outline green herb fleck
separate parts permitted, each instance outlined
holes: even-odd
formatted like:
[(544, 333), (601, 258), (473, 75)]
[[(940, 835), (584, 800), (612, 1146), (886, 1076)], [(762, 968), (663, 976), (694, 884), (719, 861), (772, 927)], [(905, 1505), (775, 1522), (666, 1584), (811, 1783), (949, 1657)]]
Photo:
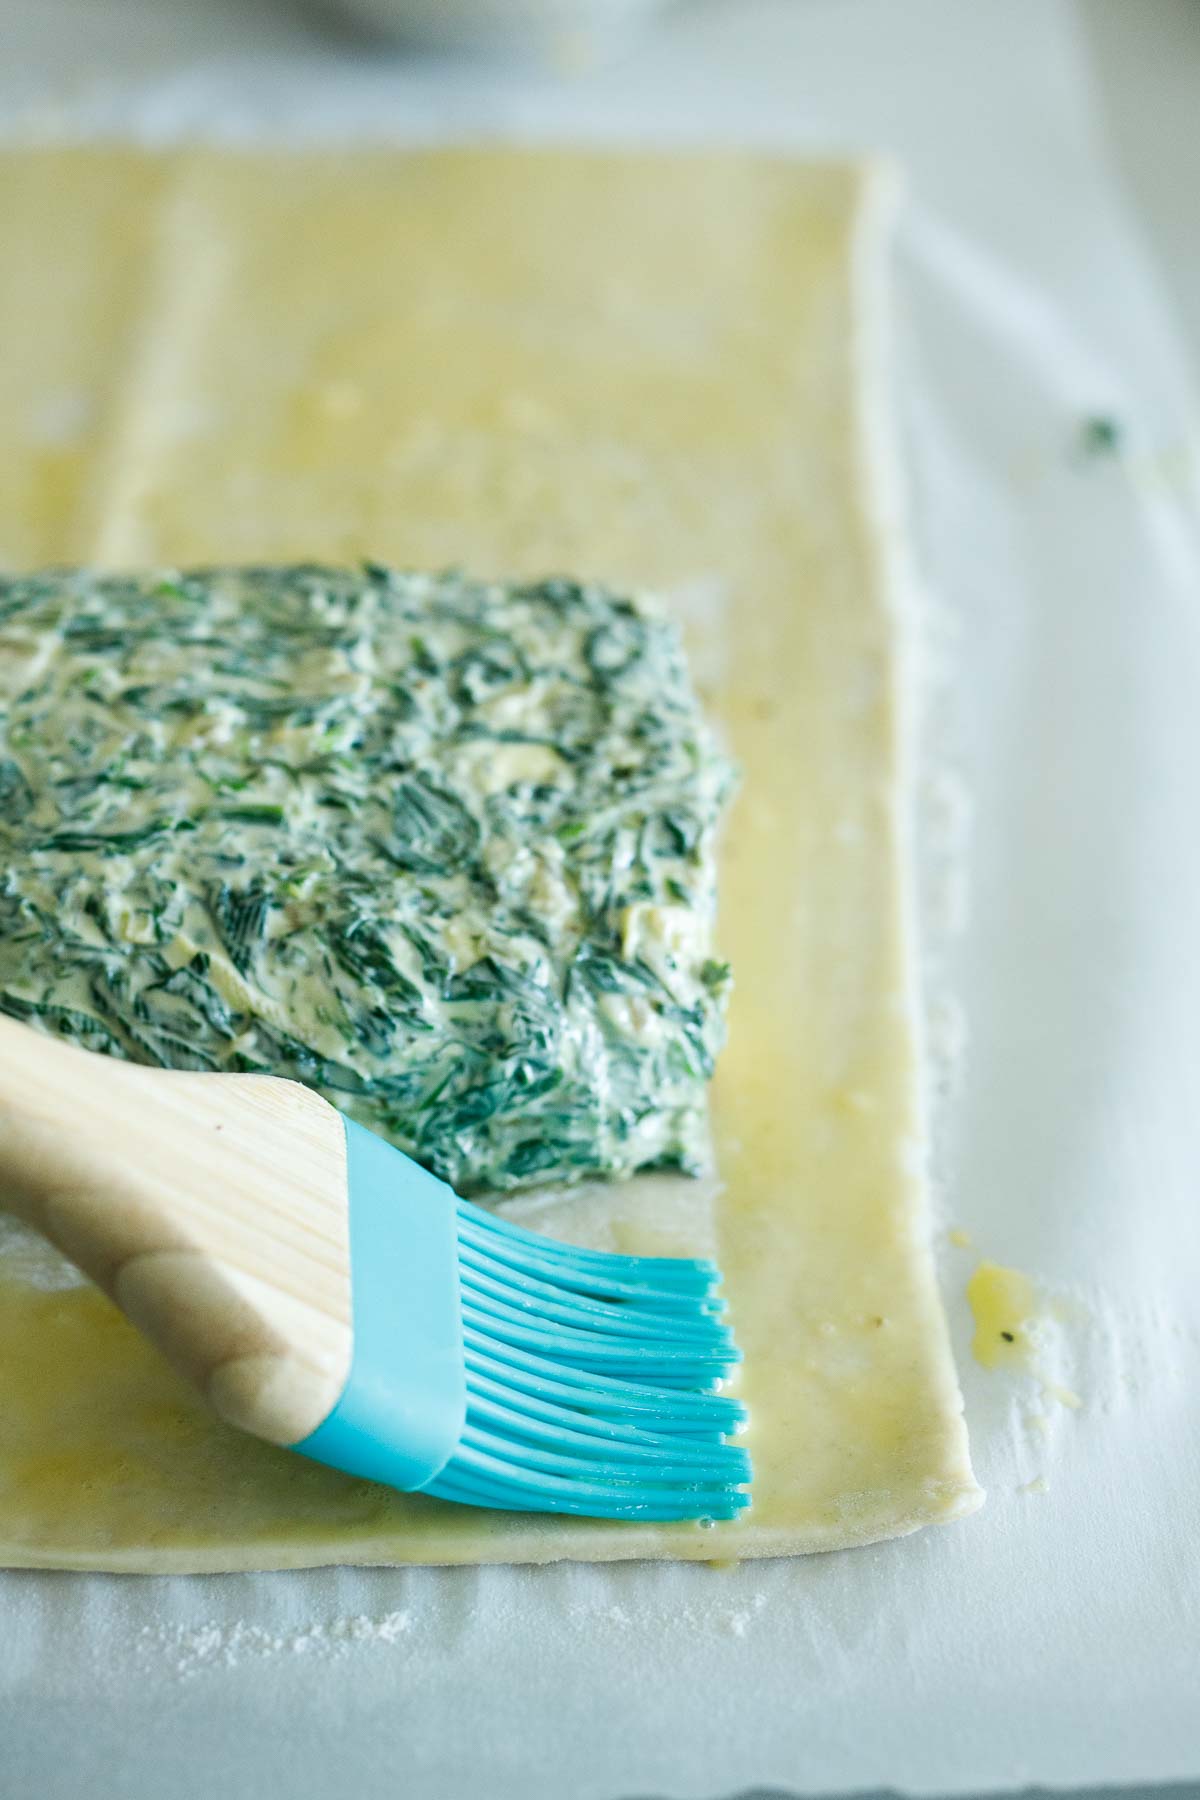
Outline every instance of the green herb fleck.
[(1079, 433), (1080, 448), (1086, 457), (1099, 458), (1119, 455), (1124, 447), (1124, 429), (1120, 421), (1114, 417), (1106, 415), (1095, 415), (1083, 419)]

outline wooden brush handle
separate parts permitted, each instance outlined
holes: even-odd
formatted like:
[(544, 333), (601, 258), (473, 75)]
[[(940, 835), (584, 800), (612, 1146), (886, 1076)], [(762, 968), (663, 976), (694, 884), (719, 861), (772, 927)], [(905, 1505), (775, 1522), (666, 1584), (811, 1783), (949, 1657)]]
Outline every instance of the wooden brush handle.
[(29, 1222), (100, 1285), (229, 1421), (277, 1443), (293, 1444), (314, 1429), (337, 1401), (349, 1370), (351, 1342), (345, 1131), (335, 1108), (298, 1084), (268, 1077), (161, 1071), (82, 1051), (0, 1015), (0, 1206)]

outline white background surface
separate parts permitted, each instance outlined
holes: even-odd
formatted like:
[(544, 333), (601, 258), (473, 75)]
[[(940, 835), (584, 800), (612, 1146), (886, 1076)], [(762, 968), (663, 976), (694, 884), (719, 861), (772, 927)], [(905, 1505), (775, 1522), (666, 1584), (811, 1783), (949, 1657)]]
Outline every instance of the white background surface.
[[(1194, 791), (1200, 760), (1200, 519), (1195, 402), (1182, 334), (1170, 311), (1200, 295), (1183, 158), (1196, 154), (1176, 76), (1200, 63), (1197, 7), (1098, 0), (1089, 9), (1132, 196), (1119, 188), (1077, 13), (1055, 0), (740, 0), (683, 15), (633, 62), (571, 79), (399, 60), (360, 43), (338, 45), (280, 1), (25, 0), (8, 8), (0, 101), (9, 135), (136, 127), (142, 134), (603, 137), (894, 149), (908, 165), (913, 199), (898, 260), (917, 535), (931, 585), (954, 619), (954, 705), (940, 744), (974, 791), (970, 923), (947, 968), (969, 1020), (970, 1050), (943, 1144), (941, 1213), (975, 1240), (942, 1260), (986, 1510), (964, 1524), (865, 1551), (734, 1571), (664, 1568), (377, 1572), (161, 1581), (26, 1575), (0, 1577), (0, 1796), (184, 1797), (541, 1800), (717, 1795), (756, 1785), (826, 1793), (888, 1786), (919, 1792), (1200, 1777), (1200, 1341), (1194, 1308), (1200, 1257), (1200, 851)], [(1066, 1304), (1048, 1353), (1083, 1408), (1044, 1407), (1032, 1384), (973, 1364), (963, 1286), (978, 1254), (1017, 1264)], [(1082, 418), (1120, 417), (1122, 455), (1087, 459), (1077, 449)], [(951, 811), (954, 785), (934, 784), (926, 814)]]

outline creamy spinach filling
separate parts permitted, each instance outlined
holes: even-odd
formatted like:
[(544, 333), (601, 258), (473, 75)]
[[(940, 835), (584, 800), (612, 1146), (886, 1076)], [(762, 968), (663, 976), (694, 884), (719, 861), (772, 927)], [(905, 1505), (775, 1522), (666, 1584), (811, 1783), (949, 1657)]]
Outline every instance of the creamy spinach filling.
[(0, 580), (0, 1010), (95, 1050), (168, 1068), (270, 1072), (304, 1081), (466, 1193), (702, 1164), (706, 1152), (705, 1091), (722, 1038), (728, 968), (709, 953), (715, 901), (714, 834), (732, 776), (698, 709), (675, 628), (646, 602), (567, 579), (504, 585), (369, 566), (218, 569), (117, 576), (65, 570)]

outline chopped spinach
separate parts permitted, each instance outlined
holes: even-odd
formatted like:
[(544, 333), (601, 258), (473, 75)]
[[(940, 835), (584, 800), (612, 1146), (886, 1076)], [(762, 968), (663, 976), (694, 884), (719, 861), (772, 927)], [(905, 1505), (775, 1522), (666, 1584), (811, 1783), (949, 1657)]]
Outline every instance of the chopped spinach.
[(380, 848), (397, 867), (419, 873), (437, 875), (460, 868), (477, 854), (482, 836), (481, 824), (463, 800), (416, 775), (402, 778), (395, 786), (391, 800), (392, 832)]
[(33, 792), (19, 764), (10, 757), (0, 761), (0, 819), (14, 823), (26, 816), (34, 804)]
[(263, 939), (272, 903), (271, 896), (264, 889), (252, 886), (240, 891), (233, 890), (224, 882), (210, 891), (208, 903), (226, 950), (235, 967), (244, 974)]
[(38, 676), (0, 712), (0, 1010), (93, 1049), (166, 1067), (272, 1072), (308, 1083), (467, 1193), (700, 1164), (705, 1137), (704, 1088), (721, 1042), (729, 969), (710, 955), (715, 833), (731, 774), (699, 715), (675, 630), (643, 603), (573, 579), (488, 584), (367, 565), (357, 570), (304, 566), (112, 576), (69, 570), (0, 579), (0, 614), (45, 643)]

